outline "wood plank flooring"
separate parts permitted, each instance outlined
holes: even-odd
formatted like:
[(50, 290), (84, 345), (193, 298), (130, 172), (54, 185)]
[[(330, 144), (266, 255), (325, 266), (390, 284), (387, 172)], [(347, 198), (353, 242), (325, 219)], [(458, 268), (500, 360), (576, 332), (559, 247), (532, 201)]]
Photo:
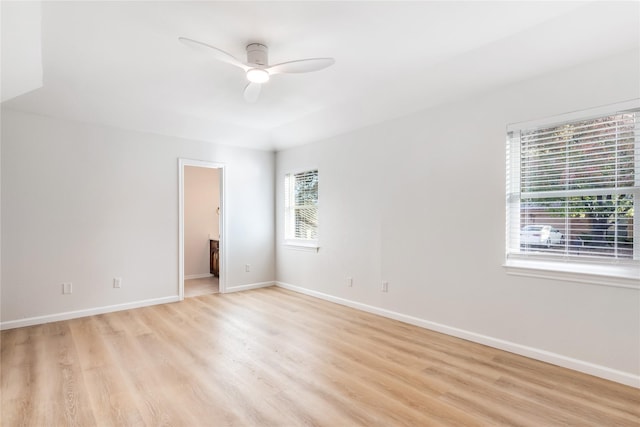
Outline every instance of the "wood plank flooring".
[(175, 303), (4, 331), (1, 344), (2, 426), (161, 426), (492, 426), (497, 425), (538, 426), (640, 426), (640, 390), (533, 360), (274, 287), (223, 295), (204, 295)]
[(210, 276), (205, 278), (191, 279), (184, 280), (184, 294), (185, 298), (210, 294), (219, 293), (219, 277)]

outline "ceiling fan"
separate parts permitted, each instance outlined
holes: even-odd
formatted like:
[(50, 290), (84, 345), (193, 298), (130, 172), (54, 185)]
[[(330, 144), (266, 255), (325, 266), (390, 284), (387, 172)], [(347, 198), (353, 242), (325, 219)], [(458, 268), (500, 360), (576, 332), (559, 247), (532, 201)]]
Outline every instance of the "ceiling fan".
[(179, 37), (179, 40), (186, 45), (204, 52), (216, 59), (225, 62), (243, 69), (249, 82), (244, 90), (244, 97), (246, 101), (252, 103), (256, 101), (260, 93), (262, 84), (267, 82), (272, 75), (279, 74), (302, 73), (317, 71), (333, 65), (335, 62), (334, 58), (314, 58), (297, 60), (285, 62), (273, 65), (268, 65), (268, 50), (267, 46), (259, 43), (252, 43), (246, 46), (247, 58), (246, 64), (232, 55), (220, 49), (203, 42), (184, 37)]

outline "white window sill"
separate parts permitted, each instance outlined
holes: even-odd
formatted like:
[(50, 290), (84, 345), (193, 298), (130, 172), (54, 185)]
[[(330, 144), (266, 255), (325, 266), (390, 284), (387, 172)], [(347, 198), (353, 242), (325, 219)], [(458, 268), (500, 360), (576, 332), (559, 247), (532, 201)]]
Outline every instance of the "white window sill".
[(320, 248), (316, 241), (305, 241), (287, 240), (284, 244), (284, 248), (288, 249), (313, 252), (318, 252)]
[(591, 264), (583, 264), (558, 262), (542, 260), (522, 259), (508, 259), (504, 266), (508, 274), (521, 276), (560, 280), (599, 285), (636, 289), (640, 289), (640, 265), (636, 264), (603, 265)]

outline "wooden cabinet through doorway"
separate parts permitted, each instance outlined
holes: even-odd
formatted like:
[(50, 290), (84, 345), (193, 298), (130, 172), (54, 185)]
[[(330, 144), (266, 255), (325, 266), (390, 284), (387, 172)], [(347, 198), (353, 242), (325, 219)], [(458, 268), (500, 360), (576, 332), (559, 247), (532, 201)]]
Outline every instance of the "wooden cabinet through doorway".
[(219, 241), (210, 239), (210, 273), (219, 278)]

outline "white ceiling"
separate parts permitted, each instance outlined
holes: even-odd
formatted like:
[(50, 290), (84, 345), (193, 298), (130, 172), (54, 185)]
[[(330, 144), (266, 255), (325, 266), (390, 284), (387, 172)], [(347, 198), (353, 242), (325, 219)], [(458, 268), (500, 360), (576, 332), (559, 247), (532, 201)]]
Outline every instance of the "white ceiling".
[[(330, 2), (83, 2), (42, 2), (42, 47), (43, 87), (3, 103), (4, 108), (224, 144), (272, 150), (307, 143), (530, 77), (632, 49), (640, 49), (640, 3), (603, 1), (577, 2), (500, 2), (470, 1), (374, 2), (354, 1)], [(246, 80), (242, 70), (199, 54), (177, 41), (179, 36), (205, 41), (245, 60), (245, 46), (253, 41), (268, 45), (270, 64), (309, 57), (335, 57), (336, 65), (316, 73), (274, 76), (263, 89), (257, 104), (247, 104), (241, 96)]]

